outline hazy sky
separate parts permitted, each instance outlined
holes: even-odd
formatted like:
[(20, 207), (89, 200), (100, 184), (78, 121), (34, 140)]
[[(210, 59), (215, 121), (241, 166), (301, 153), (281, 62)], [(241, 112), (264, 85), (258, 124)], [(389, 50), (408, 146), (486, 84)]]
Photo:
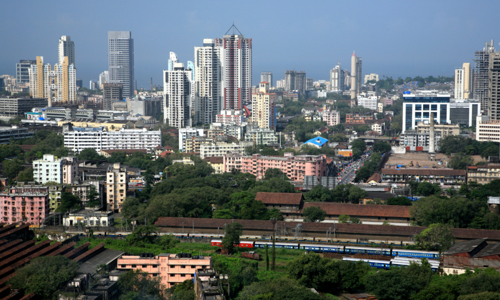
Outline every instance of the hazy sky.
[(283, 78), (284, 71), (290, 69), (306, 71), (307, 77), (315, 79), (329, 79), (329, 71), (339, 61), (344, 68), (350, 69), (350, 60), (353, 50), (363, 58), (363, 73), (376, 73), (393, 77), (450, 75), (464, 62), (472, 62), (474, 51), (482, 49), (484, 42), (494, 39), (496, 49), (500, 40), (499, 1), (466, 0), (374, 1), (217, 1), (49, 1), (3, 1), (1, 7), (0, 30), (0, 74), (15, 74), (15, 64), (21, 59), (33, 59), (37, 56), (43, 56), (46, 63), (57, 64), (58, 39), (63, 35), (69, 35), (75, 43), (77, 77), (83, 79), (86, 88), (90, 79), (97, 80), (100, 73), (107, 69), (107, 32), (114, 30), (132, 31), (135, 44), (135, 75), (139, 87), (149, 88), (151, 76), (154, 84), (161, 84), (162, 70), (167, 68), (168, 55), (170, 51), (176, 52), (182, 63), (193, 59), (194, 46), (201, 46), (203, 39), (221, 37), (234, 23), (245, 36), (253, 39), (253, 85), (258, 84), (261, 71), (273, 71), (274, 80)]

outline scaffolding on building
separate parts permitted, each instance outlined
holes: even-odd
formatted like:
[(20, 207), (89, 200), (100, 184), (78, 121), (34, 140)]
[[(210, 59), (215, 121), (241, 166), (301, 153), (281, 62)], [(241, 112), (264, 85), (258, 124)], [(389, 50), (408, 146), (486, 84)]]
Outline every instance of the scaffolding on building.
[(474, 90), (473, 94), (476, 100), (478, 100), (481, 104), (481, 108), (486, 111), (488, 108), (488, 103), (489, 95), (488, 97), (489, 71), (489, 55), (495, 51), (493, 44), (493, 40), (485, 43), (485, 46), (482, 51), (476, 51), (474, 60), (475, 64), (474, 77)]

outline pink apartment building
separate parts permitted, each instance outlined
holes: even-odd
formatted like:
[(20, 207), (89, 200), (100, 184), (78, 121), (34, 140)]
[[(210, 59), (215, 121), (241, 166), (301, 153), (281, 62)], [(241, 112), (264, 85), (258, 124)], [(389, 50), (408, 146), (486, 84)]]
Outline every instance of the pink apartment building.
[(201, 269), (212, 268), (212, 261), (211, 257), (193, 256), (187, 253), (171, 254), (162, 253), (155, 257), (152, 253), (145, 253), (139, 256), (125, 255), (118, 259), (117, 265), (117, 269), (122, 270), (140, 269), (142, 271), (151, 274), (154, 278), (159, 276), (162, 284), (169, 288), (176, 284), (180, 283), (186, 280), (193, 280), (196, 270)]
[[(285, 153), (284, 157), (276, 156), (262, 156), (259, 154), (255, 154), (251, 156), (241, 156), (241, 172), (255, 175), (258, 179), (262, 179), (269, 168), (276, 168), (281, 170), (291, 181), (303, 181), (305, 176), (314, 176), (319, 177), (326, 176), (327, 172), (327, 163), (325, 155), (302, 155), (294, 156), (293, 153)], [(228, 171), (229, 165), (226, 168)]]
[(327, 126), (334, 126), (340, 123), (340, 113), (337, 111), (328, 109), (324, 111), (322, 117), (323, 121), (327, 123)]
[(48, 187), (35, 185), (12, 186), (0, 194), (0, 213), (1, 217), (0, 222), (10, 224), (21, 222), (25, 222), (34, 225), (40, 225), (49, 214), (49, 192)]

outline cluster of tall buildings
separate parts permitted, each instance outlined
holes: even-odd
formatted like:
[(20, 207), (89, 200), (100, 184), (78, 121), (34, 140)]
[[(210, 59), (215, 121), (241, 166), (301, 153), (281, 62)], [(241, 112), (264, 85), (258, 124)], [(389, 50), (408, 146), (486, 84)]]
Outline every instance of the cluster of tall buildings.
[(186, 66), (178, 61), (176, 54), (171, 54), (168, 69), (163, 71), (164, 99), (164, 120), (166, 124), (179, 128), (196, 124), (211, 124), (217, 120), (217, 116), (222, 113), (232, 115), (236, 115), (243, 110), (244, 106), (250, 104), (252, 100), (252, 38), (247, 38), (233, 25), (222, 38), (204, 39), (202, 46), (194, 47), (194, 63), (188, 62)]
[[(76, 79), (75, 54), (75, 47), (74, 43), (69, 36), (62, 36), (59, 41), (58, 54), (59, 62), (52, 67), (44, 62), (43, 56), (37, 56), (35, 64), (31, 64), (28, 70), (29, 78), (30, 95), (35, 98), (43, 98), (47, 99), (50, 107), (52, 102), (64, 102), (75, 101), (77, 92)], [(22, 60), (20, 65), (20, 77), (23, 77)]]

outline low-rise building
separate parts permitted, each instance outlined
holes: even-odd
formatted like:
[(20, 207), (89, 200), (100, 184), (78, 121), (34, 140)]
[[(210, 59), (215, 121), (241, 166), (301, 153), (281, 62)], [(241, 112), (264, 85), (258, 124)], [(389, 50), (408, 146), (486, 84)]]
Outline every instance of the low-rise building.
[(61, 204), (62, 194), (65, 190), (65, 186), (63, 185), (50, 185), (52, 186), (48, 186), (49, 192), (49, 206), (50, 212), (55, 212), (55, 211), (59, 206)]
[(298, 214), (294, 215), (290, 214), (290, 219), (303, 219), (302, 211), (310, 207), (317, 206), (326, 212), (325, 223), (338, 223), (340, 215), (346, 215), (358, 218), (362, 224), (371, 225), (381, 225), (385, 222), (397, 226), (409, 226), (411, 217), (410, 213), (409, 206), (383, 205), (373, 205), (353, 204), (325, 202), (304, 202), (303, 210)]
[(195, 164), (195, 162), (190, 159), (192, 158), (185, 156), (180, 160), (174, 160), (172, 161), (172, 165), (178, 163), (186, 165), (190, 165), (194, 166)]
[[(452, 125), (450, 124), (434, 124), (434, 130), (436, 134), (440, 135), (440, 138), (444, 138), (448, 136), (456, 136), (460, 135), (460, 126), (457, 124)], [(416, 129), (418, 134), (426, 133), (430, 133), (430, 126), (429, 122), (419, 122), (417, 123), (417, 127)]]
[[(326, 176), (327, 170), (327, 163), (325, 155), (302, 155), (294, 156), (293, 153), (285, 153), (284, 157), (270, 156), (263, 156), (259, 154), (255, 154), (251, 156), (243, 156), (241, 159), (241, 171), (244, 173), (249, 173), (254, 175), (259, 179), (264, 178), (267, 169), (276, 168), (280, 170), (292, 181), (303, 181), (305, 176), (315, 176), (317, 177)], [(229, 166), (225, 166), (226, 172), (230, 171)]]
[(187, 139), (191, 139), (192, 137), (201, 136), (205, 136), (204, 130), (203, 129), (187, 127), (186, 128), (182, 128), (178, 129), (179, 147), (179, 151), (185, 151), (185, 140)]
[(204, 159), (214, 170), (215, 175), (216, 174), (220, 174), (224, 173), (224, 157), (208, 157)]
[(457, 275), (465, 273), (469, 269), (471, 270), (487, 268), (493, 268), (500, 272), (500, 244), (496, 243), (487, 243), (488, 238), (481, 238), (473, 240), (459, 242), (450, 247), (448, 250), (443, 253), (443, 272), (446, 274)]
[(86, 181), (79, 184), (73, 184), (71, 187), (71, 193), (76, 196), (79, 197), (82, 202), (84, 207), (87, 207), (87, 203), (90, 199), (89, 198), (89, 193), (93, 188), (98, 194), (97, 199), (100, 203), (100, 207), (104, 207), (104, 203), (106, 200), (106, 191), (104, 183), (99, 181)]
[(487, 184), (494, 180), (500, 180), (500, 163), (489, 163), (485, 165), (475, 166), (467, 166), (466, 173), (467, 171), (467, 183), (474, 181), (475, 182), (482, 185)]
[(60, 184), (72, 184), (78, 177), (78, 157), (64, 157), (60, 159), (53, 155), (49, 154), (45, 154), (42, 159), (34, 160), (32, 164), (33, 168), (33, 177), (36, 182), (42, 184), (49, 182), (54, 182)]
[(2, 223), (11, 224), (20, 222), (24, 222), (39, 226), (49, 214), (49, 192), (47, 186), (33, 185), (21, 185), (10, 187), (0, 193), (0, 216)]
[[(401, 136), (400, 142), (400, 146), (406, 147), (406, 151), (428, 151), (430, 143), (430, 132), (422, 132), (420, 133), (416, 130), (406, 130)], [(437, 131), (434, 135), (434, 142), (435, 150), (438, 151), (439, 149), (439, 142), (441, 138), (441, 132)]]
[(500, 120), (489, 120), (478, 117), (477, 119), (476, 132), (476, 141), (483, 141), (499, 143), (500, 141)]
[(4, 97), (0, 97), (0, 115), (11, 116), (11, 117), (22, 116), (26, 113), (31, 111), (33, 107), (46, 107), (48, 103), (48, 100), (44, 98), (32, 98)]
[(232, 152), (223, 156), (224, 160), (223, 161), (224, 166), (223, 167), (223, 172), (232, 172), (233, 170), (237, 171), (241, 171), (242, 163), (242, 159), (243, 155), (241, 153), (237, 152)]
[(265, 205), (267, 209), (276, 209), (280, 210), (285, 218), (289, 216), (290, 213), (294, 214), (298, 214), (302, 208), (304, 202), (304, 198), (302, 193), (276, 193), (258, 192), (256, 196), (255, 200), (260, 201)]
[(206, 269), (198, 269), (195, 274), (194, 284), (194, 288), (196, 299), (205, 300), (215, 299), (218, 300), (225, 300), (224, 291), (222, 284), (222, 280), (226, 280), (229, 278), (225, 274), (223, 279), (221, 274), (220, 276), (214, 269), (204, 268)]
[(371, 130), (376, 132), (381, 135), (384, 133), (385, 129), (385, 122), (383, 121), (375, 121), (371, 126)]
[(452, 185), (459, 186), (466, 182), (467, 175), (465, 170), (457, 170), (446, 168), (439, 169), (423, 168), (410, 168), (392, 169), (385, 168), (381, 169), (382, 181), (384, 183), (408, 184), (410, 181), (427, 182), (435, 184)]
[(174, 286), (187, 280), (193, 280), (198, 269), (207, 269), (212, 267), (212, 258), (207, 256), (194, 256), (189, 253), (185, 253), (173, 254), (163, 253), (156, 256), (152, 253), (144, 253), (140, 255), (124, 255), (118, 259), (117, 268), (119, 270), (140, 270), (143, 272), (149, 273), (154, 278), (159, 278), (160, 282), (167, 288)]
[(271, 129), (250, 127), (245, 134), (245, 141), (250, 141), (255, 145), (273, 145), (278, 144), (278, 138), (275, 131)]
[(369, 121), (373, 120), (373, 115), (361, 115), (358, 113), (352, 114), (354, 113), (350, 113), (346, 114), (346, 123), (351, 124), (365, 124)]
[(83, 226), (114, 226), (114, 215), (112, 211), (105, 211), (89, 210), (83, 209), (85, 210), (80, 210), (75, 212), (71, 212), (63, 216), (63, 226), (77, 226), (79, 222)]
[(306, 145), (318, 148), (320, 148), (324, 147), (328, 145), (328, 140), (322, 137), (318, 136), (307, 141), (302, 144), (301, 147)]
[(254, 145), (250, 140), (250, 142), (246, 141), (244, 142), (242, 141), (238, 143), (216, 142), (202, 144), (200, 147), (200, 157), (203, 159), (207, 157), (218, 157), (226, 155), (227, 153), (236, 152), (243, 154), (245, 153), (245, 148)]
[(362, 106), (369, 109), (373, 110), (377, 110), (378, 106), (378, 101), (377, 96), (369, 96), (365, 97), (361, 96), (358, 96), (357, 101), (358, 99), (358, 106)]
[(221, 110), (220, 114), (216, 114), (216, 122), (224, 124), (224, 125), (229, 124), (241, 125), (244, 121), (244, 115), (242, 111), (240, 110)]
[(0, 129), (0, 144), (10, 144), (12, 140), (19, 140), (29, 138), (31, 137), (35, 134), (26, 128), (19, 127), (16, 125), (14, 125), (9, 127), (7, 126), (1, 126)]

